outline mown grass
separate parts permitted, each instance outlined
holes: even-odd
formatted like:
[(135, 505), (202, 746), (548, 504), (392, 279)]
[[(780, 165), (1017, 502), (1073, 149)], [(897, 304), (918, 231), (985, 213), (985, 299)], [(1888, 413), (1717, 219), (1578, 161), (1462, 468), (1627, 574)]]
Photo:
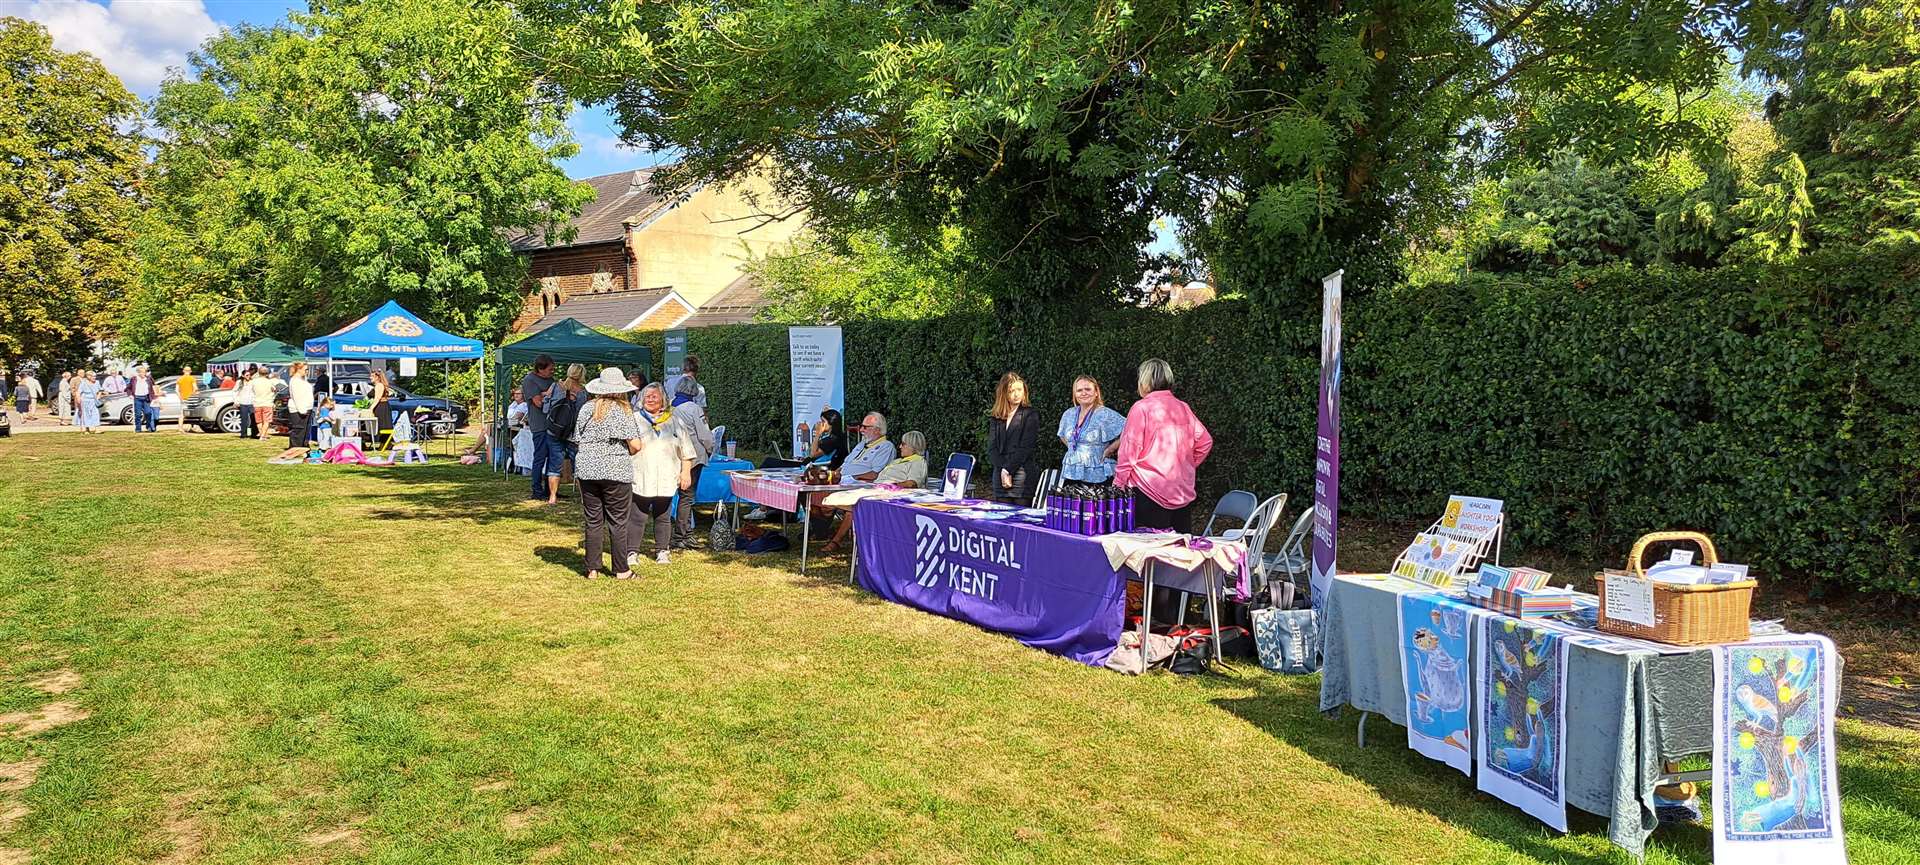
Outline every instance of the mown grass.
[[(1201, 678), (1128, 678), (1070, 663), (959, 624), (880, 602), (845, 586), (845, 560), (825, 559), (803, 578), (789, 556), (762, 560), (691, 555), (631, 583), (582, 581), (574, 514), (523, 506), (521, 483), (448, 463), (390, 470), (265, 466), (271, 446), (216, 437), (93, 438), (49, 434), (0, 443), (0, 714), (66, 701), (88, 717), (30, 735), (0, 733), (0, 764), (38, 764), (26, 789), (0, 797), (0, 863), (236, 862), (1063, 863), (1104, 862), (1624, 862), (1598, 818), (1577, 814), (1572, 835), (1558, 836), (1505, 805), (1473, 795), (1469, 781), (1397, 747), (1391, 729), (1376, 721), (1372, 747), (1355, 747), (1352, 718), (1325, 720), (1314, 710), (1318, 678), (1276, 678), (1249, 667)], [(1920, 733), (1844, 721), (1841, 766), (1850, 853), (1858, 863), (1920, 863)], [(1708, 862), (1708, 834), (1696, 828), (1657, 833), (1649, 862)], [(32, 683), (61, 670), (78, 674), (78, 688), (57, 696)]]

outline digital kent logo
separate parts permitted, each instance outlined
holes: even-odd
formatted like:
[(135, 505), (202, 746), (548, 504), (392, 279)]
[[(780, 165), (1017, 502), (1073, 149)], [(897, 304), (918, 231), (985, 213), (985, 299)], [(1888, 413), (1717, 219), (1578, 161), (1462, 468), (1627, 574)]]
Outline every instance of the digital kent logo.
[(923, 588), (933, 588), (943, 582), (949, 590), (993, 601), (1001, 574), (1023, 570), (1011, 540), (957, 526), (943, 526), (929, 516), (915, 515), (915, 583)]
[(923, 587), (931, 587), (939, 578), (938, 564), (942, 563), (945, 546), (941, 529), (931, 518), (915, 515), (915, 579), (917, 584)]

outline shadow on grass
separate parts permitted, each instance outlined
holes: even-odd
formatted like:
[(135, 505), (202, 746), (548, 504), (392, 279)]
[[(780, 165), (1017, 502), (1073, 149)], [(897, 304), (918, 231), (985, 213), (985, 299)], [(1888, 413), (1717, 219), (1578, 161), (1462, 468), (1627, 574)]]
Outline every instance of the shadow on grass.
[(465, 466), (450, 460), (425, 465), (363, 469), (396, 488), (395, 492), (378, 497), (391, 500), (393, 506), (385, 508), (376, 507), (368, 514), (377, 519), (456, 519), (485, 525), (511, 519), (577, 518), (578, 507), (577, 498), (563, 498), (561, 504), (550, 506), (529, 504), (527, 479), (521, 476), (496, 474), (481, 466)]
[[(1399, 806), (1422, 811), (1474, 835), (1507, 846), (1516, 853), (1541, 861), (1598, 865), (1634, 861), (1625, 851), (1609, 846), (1597, 854), (1555, 843), (1552, 830), (1492, 797), (1477, 792), (1471, 779), (1406, 749), (1404, 729), (1374, 714), (1367, 719), (1368, 746), (1363, 748), (1355, 741), (1359, 714), (1348, 709), (1332, 720), (1317, 712), (1318, 677), (1280, 679), (1201, 676), (1205, 688), (1236, 691), (1236, 696), (1215, 698), (1211, 702), (1220, 709), (1350, 777), (1369, 785), (1383, 798)], [(1704, 826), (1667, 827), (1656, 833), (1653, 843), (1681, 862), (1711, 863), (1711, 838)], [(1606, 819), (1569, 806), (1569, 827), (1573, 833), (1594, 835), (1605, 846), (1608, 827)], [(1250, 683), (1257, 693), (1244, 695)]]

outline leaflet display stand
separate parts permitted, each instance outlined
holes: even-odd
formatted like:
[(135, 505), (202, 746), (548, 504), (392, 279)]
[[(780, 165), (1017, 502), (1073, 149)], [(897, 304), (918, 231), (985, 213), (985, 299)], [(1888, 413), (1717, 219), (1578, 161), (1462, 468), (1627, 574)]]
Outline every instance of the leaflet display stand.
[(1466, 582), (1466, 577), (1490, 557), (1495, 564), (1499, 564), (1503, 545), (1505, 516), (1502, 501), (1455, 496), (1449, 500), (1446, 514), (1435, 522), (1396, 557), (1390, 570), (1394, 575), (1443, 588), (1458, 587)]

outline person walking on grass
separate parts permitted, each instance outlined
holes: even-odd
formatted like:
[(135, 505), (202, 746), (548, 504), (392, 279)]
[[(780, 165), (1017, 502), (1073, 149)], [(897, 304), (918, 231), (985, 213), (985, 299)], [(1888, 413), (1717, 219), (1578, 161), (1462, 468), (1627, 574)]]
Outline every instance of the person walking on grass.
[(549, 499), (546, 472), (550, 436), (545, 411), (545, 400), (554, 383), (554, 360), (543, 353), (535, 358), (532, 371), (522, 380), (519, 391), (526, 401), (527, 408), (524, 413), (525, 427), (531, 438), (529, 459), (524, 465), (530, 475), (529, 501)]
[(54, 406), (55, 412), (61, 426), (68, 426), (72, 424), (75, 378), (73, 372), (63, 372), (58, 380)]
[(129, 383), (133, 398), (135, 432), (157, 432), (158, 411), (155, 405), (159, 395), (156, 384), (145, 363), (137, 366)]
[(577, 413), (570, 435), (578, 448), (575, 458), (575, 477), (582, 501), (586, 579), (597, 579), (603, 565), (603, 536), (611, 534), (616, 579), (631, 579), (633, 554), (630, 539), (630, 515), (635, 465), (632, 456), (641, 449), (640, 430), (626, 396), (634, 389), (617, 368), (606, 368), (597, 379), (584, 386), (592, 398)]
[(251, 368), (242, 371), (235, 385), (235, 403), (240, 420), (238, 434), (240, 438), (258, 438), (257, 432), (254, 428), (256, 421), (253, 382), (256, 372)]
[(562, 477), (566, 472), (567, 462), (575, 457), (574, 429), (585, 390), (585, 373), (583, 364), (569, 364), (566, 377), (553, 385), (544, 398), (549, 442), (545, 465), (547, 496), (547, 505), (557, 504)]
[(91, 434), (100, 432), (100, 401), (102, 391), (93, 371), (87, 369), (76, 389), (78, 426), (86, 433)]
[(692, 468), (698, 455), (685, 426), (679, 421), (660, 384), (654, 382), (642, 389), (638, 417), (638, 439), (641, 447), (633, 453), (633, 507), (629, 532), (636, 558), (648, 519), (653, 521), (656, 563), (669, 564), (672, 528), (669, 515), (676, 491), (692, 489)]
[(295, 362), (289, 370), (288, 423), (288, 447), (282, 456), (299, 456), (307, 450), (309, 425), (315, 398), (313, 384), (307, 378), (307, 363)]
[(182, 366), (182, 372), (176, 380), (176, 393), (181, 405), (181, 410), (177, 420), (178, 431), (184, 434), (187, 429), (187, 416), (186, 405), (188, 401), (195, 393), (197, 389), (197, 382), (193, 375), (191, 366)]
[(693, 463), (687, 484), (681, 489), (680, 504), (674, 523), (673, 546), (679, 549), (694, 549), (693, 522), (698, 486), (705, 464), (711, 459), (714, 435), (708, 424), (703, 406), (697, 401), (704, 391), (691, 376), (677, 377), (677, 390), (672, 396), (672, 407), (676, 422), (682, 426), (695, 452)]

